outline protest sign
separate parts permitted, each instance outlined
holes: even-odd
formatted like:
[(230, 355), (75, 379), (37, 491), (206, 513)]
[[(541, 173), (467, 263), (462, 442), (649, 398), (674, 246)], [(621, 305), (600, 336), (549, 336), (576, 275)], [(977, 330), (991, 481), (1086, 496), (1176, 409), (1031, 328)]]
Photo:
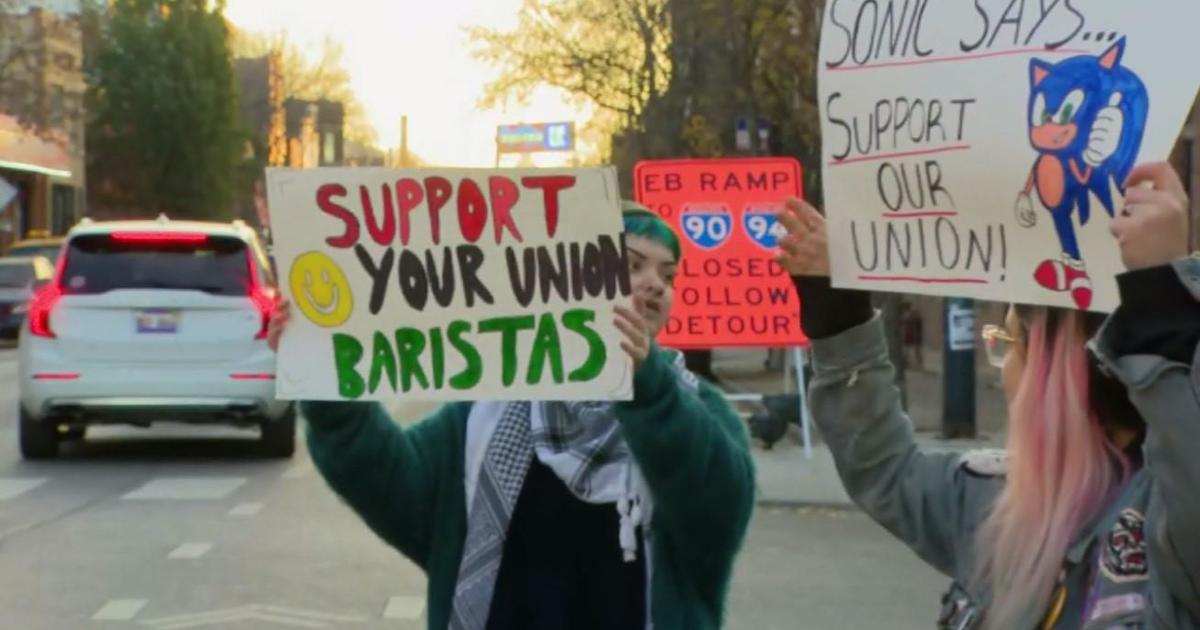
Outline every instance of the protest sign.
[(1118, 301), (1114, 276), (1122, 270), (1118, 250), (1109, 232), (1110, 217), (1121, 209), (1124, 181), (1136, 163), (1167, 159), (1192, 105), (1200, 80), (1200, 65), (1192, 63), (1200, 4), (1192, 0), (972, 0), (830, 0), (826, 4), (819, 63), (825, 205), (829, 221), (832, 270), (835, 286), (949, 295), (1110, 311)]
[(621, 336), (614, 324), (613, 305), (631, 302), (616, 178), (612, 169), (540, 170), (445, 169), (441, 170), (333, 169), (269, 169), (266, 177), (281, 290), (293, 304), (292, 317), (278, 351), (277, 393), (283, 399), (347, 400), (404, 398), (409, 400), (578, 399), (627, 400), (632, 394), (632, 362), (620, 348)]
[(773, 259), (778, 237), (785, 232), (774, 216), (787, 198), (803, 196), (800, 164), (792, 158), (750, 158), (744, 159), (644, 161), (634, 169), (637, 200), (658, 213), (677, 233), (684, 252), (676, 281), (674, 306), (658, 342), (667, 346), (690, 349), (736, 346), (774, 347), (808, 345), (799, 324), (799, 302), (787, 272)]

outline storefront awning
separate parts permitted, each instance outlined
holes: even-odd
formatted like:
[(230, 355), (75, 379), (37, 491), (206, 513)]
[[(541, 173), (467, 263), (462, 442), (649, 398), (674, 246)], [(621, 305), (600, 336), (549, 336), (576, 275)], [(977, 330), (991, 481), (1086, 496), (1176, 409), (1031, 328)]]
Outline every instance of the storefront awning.
[(57, 177), (67, 178), (71, 176), (71, 156), (68, 143), (62, 138), (44, 137), (22, 127), (15, 117), (0, 113), (0, 168), (41, 174)]

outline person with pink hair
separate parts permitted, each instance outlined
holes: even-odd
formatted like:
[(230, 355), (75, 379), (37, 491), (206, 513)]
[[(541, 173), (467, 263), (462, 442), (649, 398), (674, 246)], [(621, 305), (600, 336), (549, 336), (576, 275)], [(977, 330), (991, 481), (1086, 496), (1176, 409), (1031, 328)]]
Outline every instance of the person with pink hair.
[(792, 274), (802, 299), (802, 325), (813, 341), (815, 372), (811, 397), (813, 414), (829, 445), (846, 490), (863, 510), (954, 583), (944, 598), (939, 627), (957, 630), (1200, 629), (1200, 354), (1200, 255), (1188, 256), (1187, 194), (1168, 164), (1141, 165), (1129, 176), (1126, 205), (1110, 225), (1128, 271), (1117, 276), (1121, 304), (1110, 317), (1049, 307), (1012, 306), (1004, 325), (984, 328), (989, 358), (1001, 369), (1011, 417), (1006, 451), (959, 454), (924, 452), (915, 444), (911, 423), (901, 407), (882, 325), (865, 293), (831, 288), (826, 227), (823, 217), (809, 205), (793, 199), (779, 218), (789, 233), (781, 242), (780, 260)]

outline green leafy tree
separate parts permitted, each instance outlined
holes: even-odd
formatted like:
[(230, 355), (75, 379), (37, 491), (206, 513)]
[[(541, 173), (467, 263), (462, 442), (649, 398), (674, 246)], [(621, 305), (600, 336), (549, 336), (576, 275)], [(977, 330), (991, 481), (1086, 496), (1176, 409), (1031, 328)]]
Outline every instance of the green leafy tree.
[[(820, 2), (785, 0), (670, 0), (672, 31), (672, 61), (676, 71), (663, 106), (670, 110), (670, 117), (682, 121), (678, 152), (702, 156), (731, 155), (745, 151), (734, 146), (734, 121), (745, 117), (755, 142), (750, 153), (798, 154), (806, 146), (820, 145), (815, 104), (815, 60), (820, 24)], [(771, 141), (765, 146), (757, 142), (759, 120), (768, 123)]]
[(247, 136), (239, 128), (235, 87), (222, 0), (114, 0), (109, 6), (102, 39), (91, 67), (90, 104), (92, 115), (88, 129), (89, 181), (94, 204), (113, 214), (149, 216), (162, 212), (173, 218), (228, 219), (236, 189), (243, 184)]

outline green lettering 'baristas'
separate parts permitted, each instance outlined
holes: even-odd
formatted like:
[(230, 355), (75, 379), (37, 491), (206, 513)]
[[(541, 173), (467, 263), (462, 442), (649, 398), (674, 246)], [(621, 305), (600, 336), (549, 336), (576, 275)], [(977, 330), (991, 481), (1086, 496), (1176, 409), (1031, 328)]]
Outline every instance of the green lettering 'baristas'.
[(665, 221), (642, 205), (623, 199), (622, 206), (624, 233), (644, 237), (664, 245), (672, 252), (676, 263), (681, 259), (681, 245), (675, 233)]

